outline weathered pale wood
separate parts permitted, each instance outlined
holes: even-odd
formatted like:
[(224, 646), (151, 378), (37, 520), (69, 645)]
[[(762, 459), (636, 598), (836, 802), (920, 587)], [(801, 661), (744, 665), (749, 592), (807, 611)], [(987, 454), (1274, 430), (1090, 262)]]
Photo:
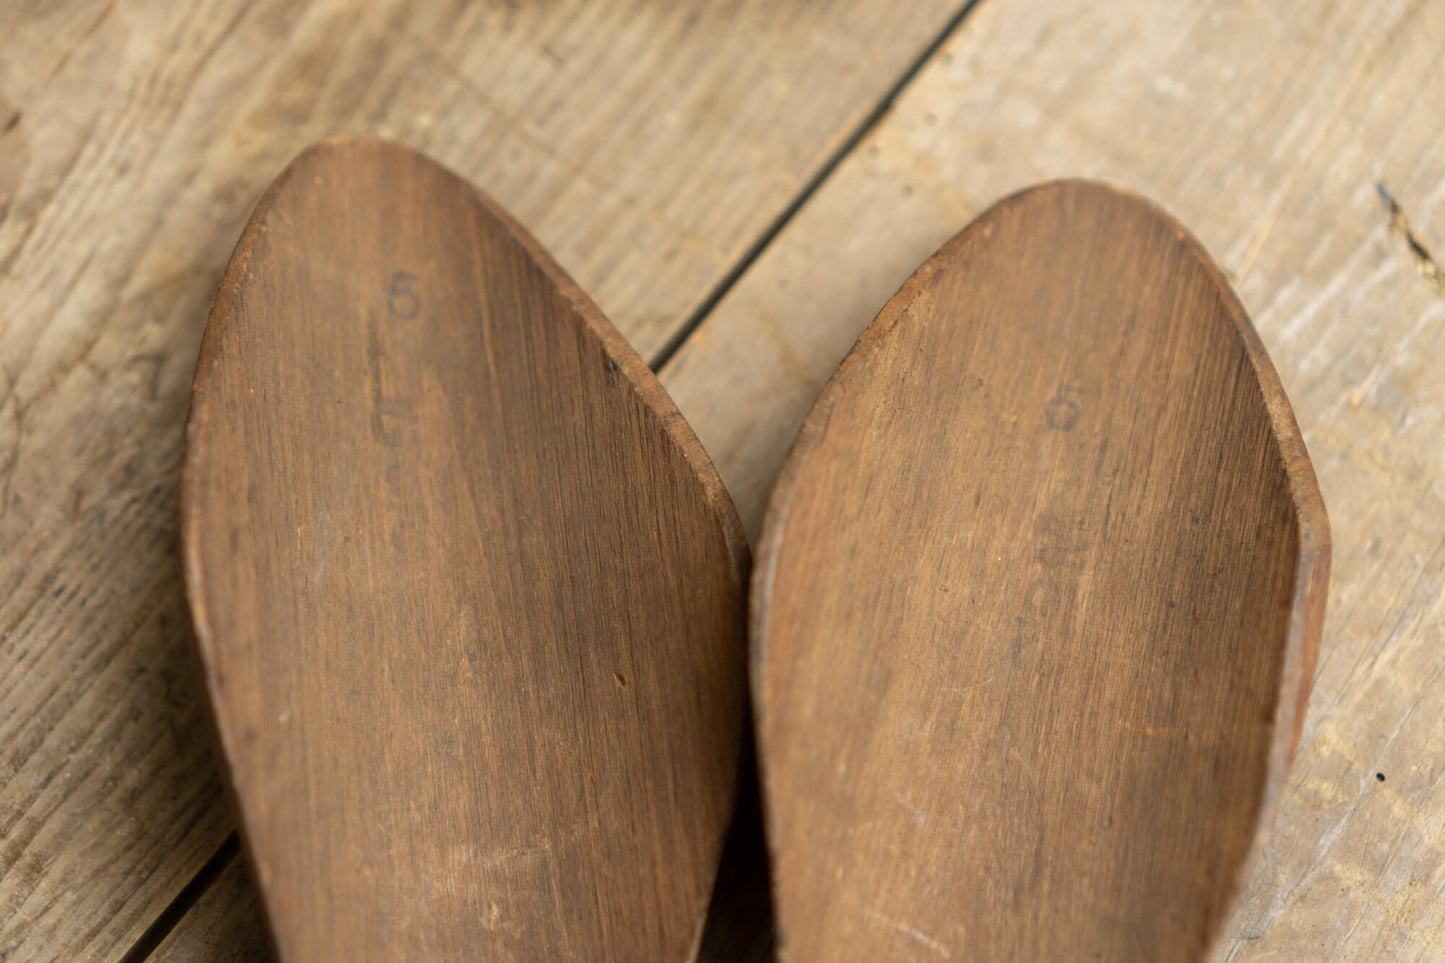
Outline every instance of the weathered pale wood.
[(1438, 56), (1445, 41), (1445, 6), (1378, 2), (1190, 5), (992, 0), (983, 3), (895, 105), (890, 115), (790, 224), (665, 372), (664, 381), (711, 454), (751, 528), (766, 488), (813, 396), (878, 308), (921, 261), (993, 197), (1032, 182), (1071, 175), (1104, 177), (1154, 196), (1199, 235), (1234, 281), (1275, 363), (1308, 443), (1334, 529), (1332, 583), (1318, 671), (1301, 743), (1276, 823), (1229, 925), (1219, 959), (1434, 959), (1445, 949), (1445, 611), (1445, 305), (1378, 201), (1375, 182), (1385, 181), (1424, 245), (1445, 248), (1445, 142), (1440, 136), (1445, 89)]
[(695, 954), (735, 797), (746, 699), (744, 605), (748, 552), (740, 521), (713, 468), (646, 364), (532, 237), (467, 183), (414, 150), (372, 138), (336, 138), (309, 148), (278, 176), (250, 219), (216, 296), (197, 363), (181, 478), (181, 545), (188, 599), (230, 785), (279, 956), (286, 962), (441, 958), (687, 960)]
[(867, 961), (920, 954), (974, 960), (1203, 960), (1218, 936), (1259, 835), (1273, 814), (1301, 723), (1322, 624), (1329, 563), (1328, 520), (1287, 399), (1250, 323), (1211, 260), (1176, 222), (1142, 199), (1097, 183), (1068, 181), (1028, 189), (995, 204), (923, 265), (879, 314), (813, 404), (770, 495), (751, 593), (752, 669), (781, 961)]
[(0, 4), (0, 654), (0, 949), (22, 959), (111, 959), (129, 946), (229, 833), (190, 669), (174, 544), (174, 479), (191, 370), (207, 305), (247, 212), (268, 180), (304, 144), (333, 133), (382, 132), (428, 150), (499, 198), (544, 241), (645, 354), (655, 350), (716, 284), (948, 19), (956, 3), (804, 5), (757, 1), (734, 5), (638, 2), (532, 4), (257, 2), (118, 3)]

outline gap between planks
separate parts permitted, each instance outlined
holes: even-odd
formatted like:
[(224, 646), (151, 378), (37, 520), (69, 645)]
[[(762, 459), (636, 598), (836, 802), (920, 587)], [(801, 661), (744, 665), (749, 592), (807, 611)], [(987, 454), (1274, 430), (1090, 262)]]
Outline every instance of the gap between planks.
[(715, 308), (842, 163), (884, 119), (898, 98), (939, 50), (956, 34), (970, 14), (982, 0), (966, 0), (935, 37), (885, 91), (879, 100), (821, 165), (790, 202), (744, 253), (648, 362), (654, 372), (661, 372)]
[(121, 958), (117, 963), (140, 963), (149, 958), (182, 919), (240, 855), (239, 834), (233, 830), (217, 850)]

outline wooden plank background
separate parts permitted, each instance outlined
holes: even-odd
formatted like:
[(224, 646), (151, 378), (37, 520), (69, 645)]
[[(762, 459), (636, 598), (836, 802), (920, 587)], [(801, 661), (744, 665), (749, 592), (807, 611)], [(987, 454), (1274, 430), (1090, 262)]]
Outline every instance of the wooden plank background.
[[(0, 960), (250, 959), (260, 948), (253, 896), (234, 850), (205, 735), (174, 555), (175, 472), (192, 364), (209, 297), (251, 202), (300, 145), (333, 133), (383, 133), (428, 151), (489, 190), (543, 240), (662, 374), (755, 529), (768, 484), (813, 394), (875, 311), (928, 253), (1001, 193), (1053, 176), (1100, 176), (1150, 194), (1193, 228), (1232, 276), (1277, 365), (1314, 458), (1335, 531), (1334, 574), (1321, 660), (1299, 757), (1272, 838), (1235, 915), (1219, 959), (1438, 959), (1445, 955), (1445, 295), (1405, 236), (1445, 252), (1445, 4), (1396, 0), (1092, 4), (1080, 0), (809, 4), (513, 3), (79, 2), (0, 6)], [(766, 955), (744, 913), (718, 960)], [(1380, 203), (1378, 183), (1399, 202), (1397, 218)]]

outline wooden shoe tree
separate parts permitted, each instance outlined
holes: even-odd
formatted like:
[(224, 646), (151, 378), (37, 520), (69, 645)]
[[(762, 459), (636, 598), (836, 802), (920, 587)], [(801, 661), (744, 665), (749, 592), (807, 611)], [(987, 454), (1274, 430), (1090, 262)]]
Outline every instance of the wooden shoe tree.
[(781, 472), (764, 521), (751, 598), (753, 680), (781, 962), (899, 960), (1203, 960), (1221, 927), (1280, 794), (1305, 709), (1322, 622), (1329, 561), (1328, 520), (1303, 443), (1275, 371), (1233, 292), (1198, 243), (1149, 202), (1098, 184), (1061, 182), (1014, 195), (989, 210), (929, 260), (885, 307), (817, 399)]
[(183, 473), (182, 550), (194, 624), (229, 783), (280, 960), (686, 960), (694, 955), (734, 797), (745, 697), (744, 589), (748, 547), (731, 501), (694, 436), (645, 364), (533, 239), (468, 184), (415, 152), (378, 140), (331, 140), (302, 154), (259, 203), (220, 286), (198, 361)]

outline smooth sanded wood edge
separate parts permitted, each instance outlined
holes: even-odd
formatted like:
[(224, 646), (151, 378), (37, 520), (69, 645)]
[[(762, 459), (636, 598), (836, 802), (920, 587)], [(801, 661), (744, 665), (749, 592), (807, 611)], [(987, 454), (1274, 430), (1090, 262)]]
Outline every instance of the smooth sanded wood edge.
[[(252, 834), (231, 777), (232, 744), (217, 714), (221, 693), (211, 657), (214, 641), (204, 588), (205, 578), (199, 531), (204, 508), (195, 479), (205, 448), (205, 428), (210, 416), (209, 399), (198, 389), (218, 361), (219, 331), (230, 322), (237, 293), (250, 278), (255, 241), (276, 199), (300, 169), (324, 154), (358, 148), (405, 152), (449, 177), (477, 203), (522, 247), (559, 291), (652, 412), (661, 430), (677, 446), (701, 487), (727, 547), (738, 597), (745, 600), (752, 559), (741, 518), (713, 463), (655, 374), (592, 300), (531, 234), (486, 194), (455, 172), (410, 147), (380, 138), (361, 136), (340, 136), (318, 141), (299, 152), (267, 187), (251, 211), (215, 295), (202, 336), (192, 386), (179, 475), (179, 546), (183, 582), (195, 635), (213, 741), (220, 751), (222, 781), (249, 866), (257, 865), (250, 841)], [(703, 938), (715, 877), (708, 877), (689, 957), (695, 959)], [(280, 958), (269, 901), (260, 899), (268, 943), (274, 956)], [(735, 776), (735, 792), (744, 780)]]
[[(768, 705), (766, 686), (767, 623), (776, 564), (791, 504), (808, 458), (827, 432), (832, 406), (938, 274), (953, 264), (989, 225), (995, 214), (1040, 192), (1059, 190), (1103, 191), (1144, 208), (1170, 228), (1196, 258), (1218, 289), (1256, 374), (1269, 415), (1271, 430), (1288, 480), (1299, 536), (1292, 604), (1265, 779), (1247, 854), (1231, 882), (1225, 906), (1232, 907), (1266, 840), (1299, 739), (1315, 671), (1325, 612), (1331, 553), (1331, 533), (1323, 498), (1293, 411), (1268, 353), (1234, 290), (1203, 244), (1160, 206), (1140, 194), (1102, 182), (1082, 179), (1061, 179), (1026, 187), (993, 203), (934, 253), (907, 279), (866, 328), (818, 394), (785, 457), (767, 501), (757, 543), (749, 600), (749, 674), (756, 729), (759, 776), (763, 798), (766, 848), (774, 866), (780, 856), (771, 829), (775, 822), (765, 722)], [(1221, 918), (1207, 938), (1209, 952), (1217, 945), (1228, 919)]]
[[(205, 705), (212, 742), (217, 748), (218, 768), (230, 811), (238, 826), (242, 850), (250, 866), (258, 865), (250, 846), (251, 831), (236, 793), (230, 762), (235, 756), (232, 743), (217, 713), (221, 687), (209, 652), (213, 651), (213, 636), (204, 587), (205, 581), (199, 538), (201, 511), (197, 487), (192, 481), (198, 468), (209, 418), (209, 403), (196, 392), (216, 363), (219, 329), (227, 323), (238, 291), (250, 277), (255, 240), (267, 212), (296, 171), (307, 150), (296, 156), (268, 186), (253, 208), (224, 271), (203, 330), (193, 377), (179, 472), (179, 512), (178, 536), (183, 585), (195, 640), (196, 662), (206, 694)], [(282, 959), (268, 902), (260, 898), (260, 912), (265, 924), (265, 940), (273, 959)]]

